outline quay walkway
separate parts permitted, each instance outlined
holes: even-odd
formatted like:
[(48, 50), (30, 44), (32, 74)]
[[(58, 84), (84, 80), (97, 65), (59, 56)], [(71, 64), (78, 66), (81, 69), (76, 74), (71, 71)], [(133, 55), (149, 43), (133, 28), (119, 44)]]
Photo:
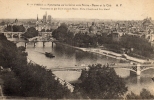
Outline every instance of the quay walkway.
[(149, 59), (149, 61), (142, 59), (137, 58), (129, 56), (126, 54), (121, 54), (110, 51), (104, 49), (98, 48), (84, 48), (78, 47), (63, 43), (59, 42), (56, 42), (56, 43), (70, 47), (80, 50), (86, 52), (88, 52), (96, 54), (102, 55), (113, 58), (126, 61), (137, 63), (143, 64), (148, 62), (149, 63), (154, 63), (154, 61)]
[(107, 56), (113, 58), (117, 59), (122, 60), (130, 61), (131, 62), (144, 64), (144, 63), (148, 62), (151, 63), (149, 62), (153, 63), (154, 61), (152, 60), (148, 61), (146, 60), (133, 57), (129, 56), (126, 54), (121, 54), (106, 50), (105, 50), (98, 48), (80, 48), (80, 50), (87, 52), (95, 53), (98, 54)]

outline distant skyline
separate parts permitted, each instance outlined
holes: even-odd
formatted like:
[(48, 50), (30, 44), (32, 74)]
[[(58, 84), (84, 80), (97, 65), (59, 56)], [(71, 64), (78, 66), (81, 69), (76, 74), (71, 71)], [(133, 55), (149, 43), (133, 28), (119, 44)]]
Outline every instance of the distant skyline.
[[(79, 0), (77, 1), (71, 0), (47, 0), (5, 0), (0, 0), (0, 19), (36, 19), (38, 13), (38, 18), (42, 20), (43, 16), (45, 13), (47, 11), (47, 14), (52, 16), (54, 18), (78, 18), (97, 19), (103, 19), (122, 20), (142, 20), (147, 17), (152, 17), (150, 18), (154, 19), (154, 15), (153, 11), (154, 7), (154, 0), (110, 0), (85, 0), (83, 1)], [(57, 11), (52, 10), (43, 10), (39, 8), (45, 8), (44, 6), (33, 6), (35, 5), (30, 6), (29, 4), (84, 4), (89, 5), (93, 4), (104, 5), (108, 4), (112, 6), (110, 7), (104, 7), (106, 8), (110, 8), (110, 10), (55, 10)], [(66, 7), (65, 8), (76, 8), (80, 9), (82, 7), (78, 7), (68, 6)], [(64, 8), (64, 7), (55, 6), (53, 7), (58, 8)], [(119, 6), (121, 3), (121, 7), (116, 7), (117, 3)], [(51, 6), (47, 6), (46, 8), (54, 8)], [(98, 8), (96, 7), (91, 7), (94, 8)], [(89, 7), (85, 7), (83, 8), (87, 8)]]

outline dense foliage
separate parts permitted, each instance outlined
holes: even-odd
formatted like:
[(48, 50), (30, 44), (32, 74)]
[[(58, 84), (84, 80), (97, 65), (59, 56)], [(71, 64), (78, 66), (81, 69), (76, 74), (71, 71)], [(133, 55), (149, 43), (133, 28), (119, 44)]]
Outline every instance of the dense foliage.
[(112, 99), (112, 98), (116, 99), (120, 98), (127, 92), (127, 88), (123, 79), (118, 76), (113, 68), (108, 67), (97, 64), (98, 65), (93, 65), (89, 66), (89, 70), (88, 71), (84, 70), (82, 71), (80, 79), (83, 82), (81, 83), (80, 83), (76, 89), (76, 90), (81, 91), (83, 91), (84, 97), (87, 97), (91, 99)]
[(41, 32), (52, 32), (54, 30), (50, 29), (46, 29), (48, 30), (42, 29)]
[(3, 66), (5, 68), (10, 68), (12, 65), (14, 63), (17, 52), (17, 49), (15, 44), (9, 41), (7, 41), (7, 38), (2, 34), (0, 34), (0, 66)]
[(133, 48), (134, 48), (134, 51), (130, 53), (133, 53), (147, 57), (151, 57), (149, 56), (153, 53), (153, 49), (151, 45), (148, 41), (143, 38), (142, 38), (135, 36), (130, 36), (126, 35), (122, 37), (120, 43), (121, 47), (128, 49)]
[(67, 26), (64, 22), (63, 25), (62, 23), (60, 27), (59, 27), (55, 30), (54, 30), (52, 34), (54, 38), (56, 38), (58, 40), (71, 45), (82, 47), (96, 46), (97, 44), (96, 37), (92, 37), (86, 34), (80, 33), (74, 35), (74, 33), (69, 31), (68, 30)]
[(7, 28), (6, 26), (5, 31), (18, 32), (25, 32), (25, 27), (22, 25), (12, 25), (14, 26), (10, 25), (7, 25)]
[(152, 99), (150, 100), (154, 99), (154, 95), (151, 94), (148, 90), (144, 89), (142, 89), (142, 92), (141, 90), (140, 95), (136, 95), (136, 94), (132, 92), (128, 94), (127, 93), (126, 99), (139, 99), (137, 100), (142, 99)]
[(82, 47), (96, 47), (97, 45), (97, 36), (91, 36), (87, 34), (79, 33), (77, 34), (75, 34), (74, 38), (74, 42), (75, 46)]
[(55, 39), (56, 37), (56, 39), (61, 41), (65, 41), (68, 36), (67, 35), (68, 32), (67, 31), (68, 29), (66, 24), (62, 23), (61, 26), (60, 26), (55, 30), (53, 32), (53, 34), (52, 34)]
[(17, 48), (15, 44), (7, 40), (5, 36), (2, 34), (0, 34), (0, 66), (3, 66), (3, 68), (11, 68), (12, 71), (5, 71), (1, 73), (2, 77), (2, 78), (4, 81), (3, 89), (5, 95), (14, 96), (27, 96), (34, 97), (32, 96), (38, 97), (57, 98), (62, 98), (67, 97), (70, 93), (70, 92), (65, 85), (61, 85), (58, 80), (55, 80), (55, 77), (51, 71), (52, 70), (48, 70), (43, 66), (31, 63), (27, 63), (27, 54), (24, 47), (21, 47)]
[(33, 27), (31, 27), (26, 30), (28, 31), (24, 33), (23, 36), (27, 38), (31, 38), (37, 36), (38, 36), (38, 31)]

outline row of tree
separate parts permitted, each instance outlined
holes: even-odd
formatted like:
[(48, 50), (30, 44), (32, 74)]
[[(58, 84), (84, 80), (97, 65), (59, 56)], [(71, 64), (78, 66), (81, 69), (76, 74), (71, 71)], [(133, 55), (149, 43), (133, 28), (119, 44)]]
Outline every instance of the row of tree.
[(25, 28), (23, 25), (12, 25), (14, 26), (10, 25), (6, 25), (8, 26), (5, 28), (5, 31), (16, 32), (25, 32), (26, 29)]
[[(34, 27), (31, 27), (27, 29), (27, 32), (24, 26), (23, 25), (13, 25), (13, 26), (12, 25), (7, 25), (7, 27), (5, 28), (5, 31), (10, 31), (10, 32), (25, 32), (22, 36), (24, 36), (25, 38), (31, 38), (36, 36), (38, 36), (38, 31)], [(51, 31), (51, 30), (48, 30), (48, 31)], [(43, 30), (42, 31), (43, 32)], [(26, 32), (25, 31), (26, 31)]]

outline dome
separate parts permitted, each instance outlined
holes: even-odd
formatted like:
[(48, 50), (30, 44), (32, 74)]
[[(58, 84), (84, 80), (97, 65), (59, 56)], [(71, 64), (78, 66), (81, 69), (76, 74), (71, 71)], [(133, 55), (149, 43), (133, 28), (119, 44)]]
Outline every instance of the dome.
[(19, 22), (17, 21), (19, 20), (15, 19), (15, 23)]
[(94, 26), (90, 26), (89, 31), (91, 32), (92, 31), (96, 31), (98, 29)]
[(97, 31), (97, 27), (96, 27), (94, 22), (92, 22), (92, 24), (89, 28), (89, 32), (92, 33), (94, 32), (95, 34)]
[(151, 21), (148, 19), (144, 19), (143, 21), (143, 25), (147, 25), (147, 27), (150, 23), (151, 25)]

